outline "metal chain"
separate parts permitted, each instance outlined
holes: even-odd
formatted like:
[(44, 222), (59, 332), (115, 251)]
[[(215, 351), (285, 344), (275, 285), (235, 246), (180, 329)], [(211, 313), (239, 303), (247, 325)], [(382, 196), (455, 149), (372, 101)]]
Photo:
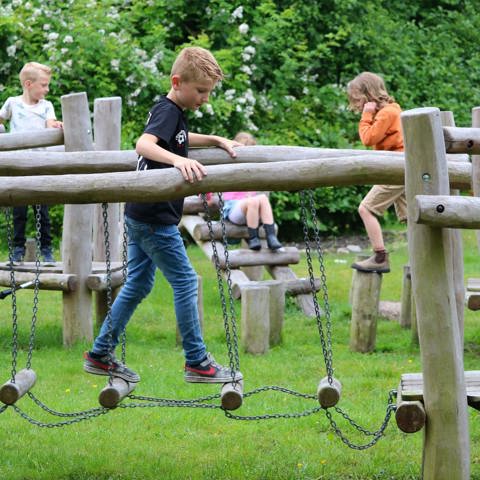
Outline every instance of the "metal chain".
[(36, 326), (38, 310), (39, 282), (41, 246), (41, 205), (34, 205), (35, 217), (35, 269), (34, 290), (34, 294), (32, 312), (32, 317), (30, 331), (29, 345), (27, 357), (26, 368), (30, 369), (31, 367), (33, 352), (35, 341)]
[[(329, 383), (331, 384), (333, 380), (333, 369), (331, 361), (332, 356), (331, 337), (328, 333), (325, 336), (322, 317), (316, 293), (312, 259), (310, 245), (310, 239), (308, 225), (308, 221), (305, 202), (305, 192), (301, 190), (300, 195), (301, 218), (303, 230), (309, 279), (312, 292), (312, 298), (314, 305), (318, 330), (327, 374)], [(328, 301), (325, 307), (329, 309)], [(329, 330), (329, 325), (327, 325), (325, 329)], [(320, 251), (318, 255), (322, 255)]]
[(34, 419), (30, 416), (24, 412), (16, 405), (11, 405), (12, 408), (23, 418), (33, 425), (41, 427), (50, 428), (62, 427), (74, 424), (86, 420), (92, 419), (108, 413), (111, 411), (108, 409), (98, 409), (93, 413), (89, 413), (82, 416), (78, 416), (69, 420), (64, 421), (55, 423), (48, 423), (39, 421)]
[(13, 265), (13, 252), (14, 248), (13, 244), (12, 225), (12, 215), (11, 208), (5, 208), (6, 227), (9, 256), (10, 286), (12, 291), (11, 295), (12, 299), (12, 359), (11, 378), (11, 382), (15, 384), (18, 350), (18, 320), (15, 285), (15, 271)]
[(228, 254), (228, 246), (226, 238), (225, 225), (223, 218), (223, 200), (219, 193), (220, 209), (220, 219), (222, 226), (222, 237), (226, 267), (227, 285), (229, 298), (230, 314), (230, 319), (227, 310), (227, 302), (225, 296), (224, 286), (219, 257), (216, 244), (209, 207), (206, 198), (206, 194), (201, 194), (206, 219), (211, 243), (217, 278), (218, 289), (221, 301), (225, 333), (229, 359), (229, 364), (233, 381), (235, 377), (235, 371), (239, 369), (238, 340), (236, 330), (236, 326), (235, 313), (233, 305), (233, 298), (230, 274), (230, 264)]
[[(123, 285), (125, 285), (127, 280), (128, 266), (128, 232), (126, 223), (124, 218), (123, 220), (122, 245), (122, 269)], [(124, 365), (126, 362), (126, 344), (127, 338), (126, 333), (126, 329), (124, 329), (121, 336), (121, 349), (122, 351), (121, 356), (121, 360)]]
[[(312, 290), (312, 294), (317, 320), (317, 324), (320, 336), (321, 342), (329, 383), (332, 383), (333, 372), (331, 330), (331, 318), (325, 267), (324, 263), (323, 250), (321, 246), (317, 215), (312, 191), (304, 192), (300, 192), (301, 213), (310, 283)], [(392, 413), (396, 408), (393, 402), (393, 396), (392, 391), (389, 396), (385, 418), (380, 429), (375, 432), (370, 432), (359, 425), (345, 412), (338, 407), (334, 409), (352, 426), (358, 431), (366, 435), (374, 436), (371, 442), (361, 445), (357, 445), (353, 443), (347, 438), (343, 434), (335, 422), (329, 409), (325, 409), (325, 413), (330, 422), (331, 426), (336, 434), (346, 445), (353, 449), (361, 450), (366, 449), (376, 444), (381, 437), (389, 422)], [(309, 201), (309, 208), (314, 232), (315, 246), (318, 258), (321, 275), (321, 286), (323, 294), (326, 335), (324, 332), (323, 324), (314, 286), (315, 281), (313, 271), (313, 265), (310, 246), (305, 199), (307, 193)]]

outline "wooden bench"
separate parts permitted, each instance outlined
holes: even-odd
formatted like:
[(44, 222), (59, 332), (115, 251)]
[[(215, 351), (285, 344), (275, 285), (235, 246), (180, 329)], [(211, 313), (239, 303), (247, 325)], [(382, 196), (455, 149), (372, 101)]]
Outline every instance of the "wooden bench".
[[(408, 373), (402, 375), (397, 394), (397, 404), (396, 419), (398, 427), (403, 431), (407, 433), (413, 433), (419, 431), (425, 425), (426, 417), (423, 405), (423, 373)], [(467, 399), (468, 405), (475, 409), (480, 411), (480, 370), (476, 371), (465, 371), (465, 376)]]
[(471, 310), (476, 311), (480, 310), (480, 279), (476, 278), (469, 278), (467, 281), (467, 286), (465, 296), (466, 303), (467, 307)]

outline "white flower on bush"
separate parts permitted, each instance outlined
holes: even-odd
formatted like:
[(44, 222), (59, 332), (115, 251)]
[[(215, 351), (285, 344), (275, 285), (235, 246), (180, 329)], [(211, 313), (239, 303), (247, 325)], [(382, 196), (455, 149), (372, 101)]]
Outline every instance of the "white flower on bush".
[(12, 5), (15, 7), (20, 6), (22, 4), (22, 0), (12, 0)]
[(243, 111), (243, 110), (242, 106), (237, 104), (235, 110), (240, 113)]
[(62, 64), (63, 69), (66, 70), (70, 70), (72, 67), (73, 63), (72, 59), (68, 59), (67, 61)]
[(2, 84), (0, 84), (0, 92), (2, 92), (5, 88), (6, 87)]
[(302, 92), (304, 95), (308, 95), (309, 93), (309, 89), (308, 87), (304, 87), (302, 91)]
[(112, 59), (110, 63), (112, 67), (115, 71), (117, 71), (119, 70), (120, 60), (116, 59)]
[(203, 117), (203, 113), (199, 110), (195, 110), (194, 112), (194, 116), (197, 118), (201, 118)]
[(49, 41), (54, 41), (58, 39), (59, 35), (59, 34), (55, 32), (50, 32), (52, 33), (49, 33), (47, 37)]
[(61, 51), (62, 55), (64, 55), (69, 52), (68, 48), (63, 48), (59, 51)]
[(248, 33), (249, 29), (249, 25), (245, 23), (242, 23), (239, 27), (239, 32), (243, 35)]
[(244, 53), (248, 54), (253, 56), (256, 52), (256, 50), (254, 46), (249, 45), (244, 48)]
[(70, 35), (66, 35), (64, 38), (64, 43), (73, 43), (73, 37)]
[(204, 108), (207, 114), (211, 115), (212, 116), (214, 115), (214, 111), (212, 105), (210, 103), (206, 103), (208, 104), (205, 104)]
[(229, 89), (225, 91), (224, 95), (226, 100), (228, 101), (232, 101), (234, 98), (236, 92), (235, 89)]
[(242, 67), (240, 67), (240, 70), (248, 75), (252, 75), (252, 71), (250, 67), (247, 65), (242, 65)]
[(47, 31), (50, 30), (50, 24), (44, 24), (43, 26), (43, 30)]
[(10, 57), (14, 57), (16, 52), (16, 45), (11, 45), (6, 48), (7, 55)]
[(240, 19), (243, 18), (243, 6), (239, 6), (232, 12), (231, 16), (232, 20)]

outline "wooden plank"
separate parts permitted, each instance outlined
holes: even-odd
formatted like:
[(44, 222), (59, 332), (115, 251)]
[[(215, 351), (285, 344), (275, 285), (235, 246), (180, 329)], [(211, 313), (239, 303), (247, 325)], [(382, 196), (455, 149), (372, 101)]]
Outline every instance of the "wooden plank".
[(25, 132), (9, 133), (0, 135), (0, 151), (14, 150), (49, 146), (54, 145), (61, 145), (64, 141), (64, 132), (62, 129), (54, 128), (43, 129), (30, 132)]
[[(77, 278), (75, 274), (51, 273), (40, 273), (38, 277), (39, 283), (39, 288), (43, 290), (74, 291), (77, 287)], [(36, 273), (32, 272), (15, 272), (15, 282), (17, 286), (31, 281), (35, 281), (36, 277)], [(10, 271), (0, 270), (0, 285), (10, 287), (11, 283)], [(35, 285), (31, 285), (28, 289), (34, 289)]]
[(480, 278), (468, 278), (467, 281), (467, 290), (475, 292), (480, 292)]
[(466, 304), (469, 310), (476, 311), (480, 310), (480, 292), (468, 292), (467, 290), (466, 297)]
[[(263, 249), (258, 251), (254, 251), (247, 249), (238, 249), (229, 251), (228, 255), (231, 268), (238, 268), (244, 266), (253, 266), (262, 265), (266, 266), (271, 265), (287, 265), (300, 263), (300, 255), (298, 249), (295, 247), (285, 247), (276, 251), (272, 251)], [(222, 269), (226, 269), (226, 260), (223, 248), (219, 253), (219, 262)]]
[(449, 153), (457, 153), (480, 154), (480, 128), (458, 127), (452, 127), (444, 126), (443, 131), (446, 151)]
[[(39, 272), (42, 273), (63, 273), (63, 262), (56, 262), (56, 266), (45, 266), (40, 263)], [(14, 266), (15, 272), (25, 272), (36, 273), (36, 267), (35, 262), (24, 262), (23, 265)], [(106, 269), (105, 262), (92, 262), (91, 274), (98, 274), (105, 273)], [(111, 262), (111, 271), (113, 272), (118, 271), (123, 269), (123, 265), (122, 262)], [(0, 262), (0, 271), (10, 271), (10, 265), (6, 262)]]

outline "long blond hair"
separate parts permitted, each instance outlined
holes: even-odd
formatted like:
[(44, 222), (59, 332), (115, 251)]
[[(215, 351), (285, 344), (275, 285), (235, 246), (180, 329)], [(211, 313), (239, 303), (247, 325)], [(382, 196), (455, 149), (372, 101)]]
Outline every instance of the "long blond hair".
[(351, 109), (358, 112), (362, 110), (360, 106), (368, 102), (375, 102), (378, 106), (378, 108), (382, 108), (386, 105), (395, 102), (395, 99), (391, 96), (387, 92), (383, 78), (376, 74), (369, 72), (362, 72), (347, 84), (347, 92), (349, 100), (349, 104)]

